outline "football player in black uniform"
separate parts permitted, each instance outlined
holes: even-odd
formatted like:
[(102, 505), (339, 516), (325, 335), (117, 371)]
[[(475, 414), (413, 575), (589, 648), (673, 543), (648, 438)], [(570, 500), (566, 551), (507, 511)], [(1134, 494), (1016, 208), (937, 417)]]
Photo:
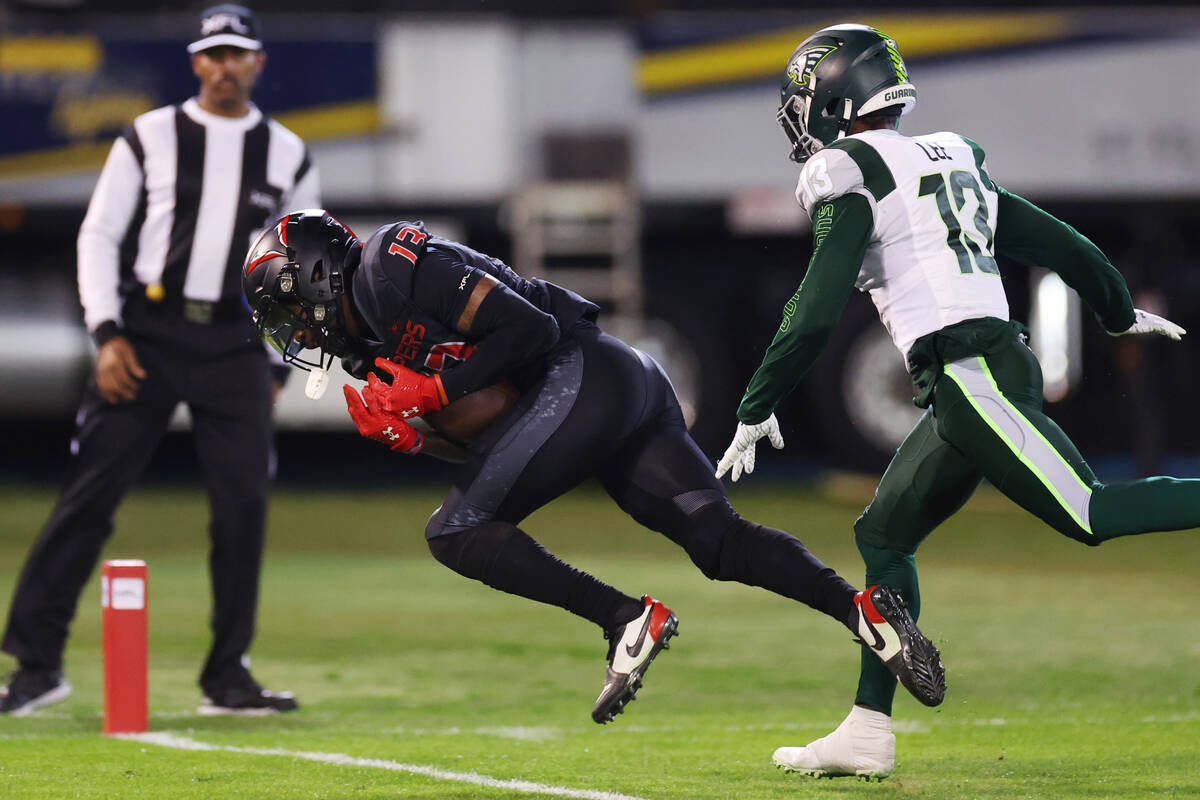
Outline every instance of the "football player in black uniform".
[(522, 278), (499, 260), (429, 233), (420, 221), (384, 225), (363, 242), (327, 212), (311, 210), (289, 213), (261, 235), (247, 256), (242, 280), (260, 334), (292, 363), (314, 371), (318, 383), (336, 356), (351, 374), (369, 381), (361, 393), (344, 386), (350, 412), (362, 434), (404, 453), (430, 452), (448, 445), (440, 437), (422, 433), (408, 422), (504, 378), (516, 386), (521, 398), (469, 445), (453, 486), (424, 531), (433, 556), (452, 570), (501, 590), (564, 608), (599, 625), (610, 641), (606, 679), (591, 716), (599, 723), (609, 722), (636, 695), (646, 669), (676, 631), (678, 620), (668, 607), (648, 596), (632, 597), (559, 560), (517, 526), (530, 513), (594, 475), (623, 510), (684, 548), (706, 577), (760, 586), (824, 612), (862, 638), (921, 702), (935, 706), (944, 698), (944, 673), (937, 650), (917, 629), (896, 592), (883, 585), (859, 593), (790, 534), (746, 521), (733, 510), (711, 464), (688, 434), (671, 384), (656, 361), (603, 332), (596, 324), (599, 307), (570, 290), (541, 280)]

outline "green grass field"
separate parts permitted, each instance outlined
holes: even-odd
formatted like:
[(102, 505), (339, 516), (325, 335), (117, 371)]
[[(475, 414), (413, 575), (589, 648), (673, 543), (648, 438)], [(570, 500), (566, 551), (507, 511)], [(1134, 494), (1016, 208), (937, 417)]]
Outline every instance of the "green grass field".
[[(782, 774), (769, 765), (773, 748), (822, 736), (842, 719), (852, 703), (859, 653), (844, 628), (829, 619), (757, 589), (708, 582), (671, 543), (630, 523), (598, 492), (583, 490), (532, 517), (526, 528), (559, 554), (633, 594), (652, 592), (680, 614), (680, 636), (650, 671), (638, 700), (611, 726), (595, 726), (588, 713), (602, 681), (605, 643), (596, 628), (559, 611), (490, 590), (445, 570), (429, 556), (420, 533), (440, 494), (430, 489), (318, 493), (281, 489), (273, 505), (253, 671), (268, 687), (294, 690), (303, 704), (297, 713), (258, 720), (199, 717), (196, 677), (207, 642), (206, 511), (198, 490), (143, 489), (124, 504), (107, 557), (146, 558), (150, 567), (151, 730), (212, 748), (189, 750), (102, 737), (99, 578), (84, 594), (66, 660), (75, 695), (26, 719), (0, 718), (0, 798), (505, 798), (621, 794), (641, 798), (1123, 798), (1200, 796), (1200, 535), (1157, 534), (1086, 549), (1053, 533), (1001, 499), (983, 494), (925, 544), (921, 552), (925, 631), (941, 646), (949, 677), (948, 699), (939, 710), (897, 699), (897, 771), (885, 782), (819, 781)], [(738, 486), (733, 501), (747, 517), (797, 532), (819, 556), (857, 583), (862, 577), (850, 525), (870, 493), (857, 485), (842, 491)], [(26, 550), (54, 500), (49, 489), (19, 486), (0, 489), (0, 602), (6, 607)], [(530, 783), (520, 788), (462, 782), (465, 773)], [(342, 754), (346, 764), (314, 759), (301, 754)]]

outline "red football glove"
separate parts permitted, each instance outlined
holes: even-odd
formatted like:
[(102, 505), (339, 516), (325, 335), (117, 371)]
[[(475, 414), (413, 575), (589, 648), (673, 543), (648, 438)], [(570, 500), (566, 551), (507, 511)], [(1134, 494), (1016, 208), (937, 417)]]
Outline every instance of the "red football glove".
[(343, 389), (350, 415), (361, 435), (387, 445), (391, 450), (411, 454), (419, 453), (423, 444), (423, 435), (399, 417), (382, 410), (378, 396), (368, 387), (363, 387), (361, 399), (358, 392), (348, 384), (344, 384)]
[(448, 400), (439, 375), (425, 376), (402, 365), (378, 357), (374, 364), (392, 375), (393, 380), (390, 386), (373, 374), (368, 375), (368, 386), (378, 397), (383, 410), (405, 419), (441, 409), (447, 404)]

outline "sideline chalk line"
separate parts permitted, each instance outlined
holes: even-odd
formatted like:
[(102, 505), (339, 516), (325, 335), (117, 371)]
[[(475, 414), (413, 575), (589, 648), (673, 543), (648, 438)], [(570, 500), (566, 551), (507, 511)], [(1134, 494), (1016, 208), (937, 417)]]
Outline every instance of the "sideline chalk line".
[(646, 800), (639, 797), (612, 792), (578, 789), (550, 785), (515, 779), (503, 780), (471, 772), (454, 772), (423, 765), (406, 764), (390, 760), (354, 757), (345, 754), (296, 751), (273, 748), (260, 748), (213, 744), (168, 733), (117, 734), (114, 738), (183, 750), (228, 752), (261, 755), (285, 756), (327, 764), (381, 769), (415, 774), (438, 779), (509, 790), (589, 800)]

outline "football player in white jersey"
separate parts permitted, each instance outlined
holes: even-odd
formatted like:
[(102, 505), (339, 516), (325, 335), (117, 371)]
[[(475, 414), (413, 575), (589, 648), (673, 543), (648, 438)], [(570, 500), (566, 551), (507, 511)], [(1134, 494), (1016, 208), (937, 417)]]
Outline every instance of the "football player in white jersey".
[[(914, 554), (922, 539), (964, 504), (983, 478), (1064, 535), (1092, 546), (1117, 536), (1200, 527), (1200, 480), (1159, 477), (1112, 485), (1101, 484), (1064, 432), (1042, 412), (1042, 373), (1019, 322), (1011, 321), (995, 255), (1052, 268), (1085, 300), (1109, 334), (1156, 333), (1178, 340), (1185, 331), (1169, 321), (1135, 308), (1123, 278), (1094, 244), (1069, 226), (991, 181), (983, 152), (973, 141), (950, 131), (908, 138), (897, 131), (900, 116), (915, 107), (917, 96), (894, 40), (867, 25), (843, 24), (820, 30), (797, 47), (787, 65), (778, 119), (793, 145), (792, 159), (803, 164), (796, 197), (813, 220), (814, 252), (801, 286), (784, 307), (783, 321), (739, 405), (737, 433), (717, 467), (718, 478), (731, 470), (733, 481), (753, 469), (756, 440), (766, 436), (776, 448), (784, 445), (773, 409), (805, 374), (825, 344), (853, 289), (868, 291), (919, 389), (915, 402), (927, 410), (897, 451), (868, 507), (855, 523), (856, 541), (866, 565), (867, 581), (899, 587), (915, 619), (921, 610)], [(893, 770), (895, 746), (890, 717), (896, 682), (865, 647), (855, 705), (836, 731), (803, 747), (780, 747), (772, 757), (777, 766), (808, 775), (885, 777)]]

